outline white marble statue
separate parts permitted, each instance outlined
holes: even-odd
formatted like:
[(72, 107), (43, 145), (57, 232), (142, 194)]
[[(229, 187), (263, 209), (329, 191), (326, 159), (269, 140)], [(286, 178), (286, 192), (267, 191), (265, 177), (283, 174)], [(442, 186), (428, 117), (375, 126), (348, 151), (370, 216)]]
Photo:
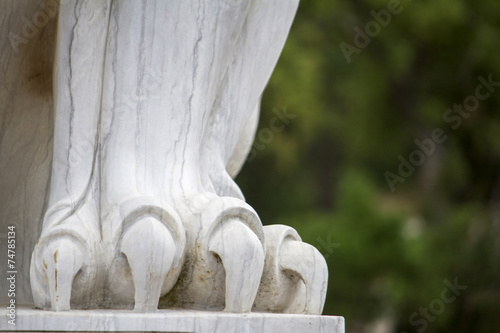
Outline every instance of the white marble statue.
[(30, 276), (35, 306), (58, 311), (82, 308), (133, 308), (139, 312), (155, 311), (158, 307), (238, 312), (262, 311), (269, 312), (321, 314), (326, 294), (328, 274), (325, 260), (315, 248), (303, 242), (292, 228), (279, 225), (263, 227), (257, 213), (246, 203), (240, 190), (233, 180), (248, 154), (257, 123), (260, 97), (282, 50), (298, 4), (298, 0), (69, 0), (61, 3), (58, 18), (53, 93), (55, 128), (50, 191), (41, 235), (32, 253)]

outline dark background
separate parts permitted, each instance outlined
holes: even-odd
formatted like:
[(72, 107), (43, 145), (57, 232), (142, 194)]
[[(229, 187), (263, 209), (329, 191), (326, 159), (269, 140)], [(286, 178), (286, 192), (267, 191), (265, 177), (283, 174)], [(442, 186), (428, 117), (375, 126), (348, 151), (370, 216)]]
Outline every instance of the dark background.
[[(237, 179), (248, 201), (259, 213), (264, 224), (287, 224), (296, 228), (305, 241), (317, 247), (327, 259), (330, 275), (328, 294), (324, 314), (345, 316), (348, 332), (500, 332), (500, 86), (479, 89), (487, 98), (474, 105), (476, 89), (481, 83), (479, 76), (500, 83), (500, 0), (401, 0), (399, 7), (386, 0), (303, 0), (282, 55), (264, 95), (259, 128), (251, 157)], [(271, 126), (272, 119), (286, 111), (288, 116), (281, 127)], [(464, 101), (470, 102), (469, 111), (458, 111)], [(436, 129), (441, 142), (430, 142)], [(381, 23), (368, 23), (375, 20), (372, 11), (378, 14)], [(414, 140), (426, 143), (422, 151)], [(454, 291), (448, 285), (463, 285)], [(347, 49), (354, 52), (347, 57), (344, 53)]]

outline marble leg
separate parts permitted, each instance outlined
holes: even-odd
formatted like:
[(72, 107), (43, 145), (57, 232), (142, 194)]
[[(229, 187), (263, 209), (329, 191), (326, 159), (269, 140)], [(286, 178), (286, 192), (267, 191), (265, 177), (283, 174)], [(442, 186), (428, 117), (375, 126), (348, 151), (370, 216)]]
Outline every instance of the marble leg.
[[(54, 89), (55, 107), (54, 154), (53, 159), (49, 206), (45, 216), (42, 233), (32, 255), (31, 270), (31, 283), (36, 306), (56, 310), (69, 310), (71, 302), (80, 307), (97, 307), (100, 301), (95, 290), (99, 289), (102, 271), (99, 249), (101, 240), (99, 216), (99, 185), (98, 150), (103, 64), (108, 23), (110, 2), (97, 0), (82, 0), (65, 3), (61, 5), (59, 17)], [(90, 42), (93, 47), (89, 48), (89, 38), (94, 39)], [(94, 24), (87, 23), (94, 20)]]

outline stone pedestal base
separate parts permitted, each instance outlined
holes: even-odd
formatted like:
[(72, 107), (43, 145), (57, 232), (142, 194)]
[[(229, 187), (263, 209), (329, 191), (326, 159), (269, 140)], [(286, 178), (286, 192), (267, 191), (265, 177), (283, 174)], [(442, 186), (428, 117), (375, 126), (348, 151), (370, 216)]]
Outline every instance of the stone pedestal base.
[[(15, 319), (15, 326), (8, 323), (9, 317), (4, 315), (0, 320), (0, 331), (27, 331), (31, 332), (62, 331), (79, 331), (94, 332), (98, 331), (173, 332), (216, 333), (312, 333), (345, 333), (344, 318), (336, 316), (324, 316), (257, 313), (238, 314), (219, 312), (191, 311), (181, 310), (159, 310), (153, 313), (137, 313), (125, 310), (75, 310), (64, 312), (55, 312), (39, 310), (26, 307), (16, 308)], [(3, 305), (3, 314), (7, 311)]]

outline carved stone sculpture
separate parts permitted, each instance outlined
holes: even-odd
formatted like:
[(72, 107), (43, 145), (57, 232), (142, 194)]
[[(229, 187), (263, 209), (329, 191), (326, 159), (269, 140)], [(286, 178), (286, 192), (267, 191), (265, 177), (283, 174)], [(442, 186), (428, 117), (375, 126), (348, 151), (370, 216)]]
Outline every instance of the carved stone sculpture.
[(253, 311), (321, 314), (326, 294), (328, 272), (325, 260), (315, 248), (302, 242), (296, 231), (286, 225), (263, 226), (256, 212), (244, 200), (243, 194), (233, 180), (246, 158), (258, 120), (260, 97), (281, 52), (298, 4), (297, 0), (206, 1), (154, 0), (74, 0), (61, 3), (58, 16), (54, 84), (54, 146), (50, 194), (41, 234), (32, 254), (30, 274), (34, 302), (37, 307), (58, 311), (82, 308), (133, 308), (139, 312), (153, 311), (159, 307), (239, 312)]

